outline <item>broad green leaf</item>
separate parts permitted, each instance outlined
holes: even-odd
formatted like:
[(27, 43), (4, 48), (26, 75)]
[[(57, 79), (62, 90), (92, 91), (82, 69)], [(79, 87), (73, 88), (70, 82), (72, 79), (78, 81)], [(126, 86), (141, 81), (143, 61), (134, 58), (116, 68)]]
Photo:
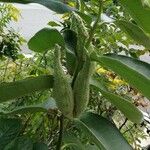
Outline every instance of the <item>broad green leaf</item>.
[(28, 106), (19, 107), (13, 110), (8, 112), (6, 111), (0, 112), (3, 114), (8, 115), (21, 114), (30, 113), (43, 112), (47, 112), (48, 110), (52, 110), (57, 109), (57, 107), (54, 99), (52, 98), (51, 98), (45, 102), (41, 104), (34, 105)]
[(26, 79), (14, 82), (8, 83), (4, 83), (0, 84), (0, 103), (17, 98), (30, 94), (34, 93), (35, 92), (49, 89), (53, 87), (53, 77), (49, 75), (42, 75), (42, 76), (26, 78)]
[(123, 148), (123, 150), (132, 150), (131, 146), (129, 145), (125, 139), (121, 134), (117, 128), (116, 128), (114, 124), (111, 123), (111, 122), (104, 118), (96, 114), (92, 113), (89, 112), (84, 114), (78, 119), (76, 119), (77, 126), (78, 124), (80, 128), (83, 129), (83, 130), (87, 136), (91, 138), (94, 143), (100, 148), (98, 149), (107, 150), (119, 150)]
[(19, 137), (15, 139), (10, 143), (6, 146), (5, 146), (4, 150), (33, 150), (33, 143), (31, 139), (26, 137)]
[(150, 34), (150, 9), (145, 9), (142, 4), (141, 0), (120, 0), (121, 3), (124, 7), (130, 14), (134, 20), (135, 20), (140, 27), (143, 28), (144, 31)]
[(56, 0), (0, 0), (0, 2), (16, 3), (28, 4), (29, 3), (37, 3), (42, 5), (53, 11), (57, 12), (57, 13), (61, 14), (73, 11), (74, 10), (76, 9), (72, 8), (61, 2)]
[(48, 146), (46, 144), (38, 142), (39, 143), (34, 143), (33, 148), (33, 150), (48, 150)]
[(115, 22), (120, 28), (122, 30), (125, 32), (138, 43), (144, 46), (149, 49), (150, 47), (150, 36), (146, 35), (143, 30), (136, 25), (132, 23), (126, 21), (120, 20)]
[(17, 137), (19, 132), (20, 132), (22, 125), (21, 126), (21, 121), (17, 119), (0, 119), (0, 150), (3, 150), (5, 146)]
[(143, 115), (142, 114), (138, 109), (139, 108), (135, 108), (137, 107), (133, 105), (130, 100), (124, 99), (126, 98), (120, 97), (120, 96), (108, 91), (98, 80), (94, 79), (91, 80), (91, 85), (92, 85), (98, 89), (105, 98), (107, 98), (107, 100), (108, 100), (120, 110), (128, 119), (135, 123), (141, 123), (142, 119), (143, 119)]
[(44, 28), (42, 29), (35, 34), (29, 41), (28, 43), (29, 49), (33, 50), (31, 51), (39, 52), (43, 52), (54, 48), (55, 44), (60, 44), (58, 45), (64, 46), (64, 40), (62, 36), (58, 30), (50, 28)]
[(119, 55), (112, 54), (108, 54), (106, 55), (100, 56), (92, 55), (91, 58), (96, 61), (100, 63), (102, 65), (109, 68), (110, 69), (121, 76), (123, 78), (130, 84), (140, 92), (146, 97), (149, 99), (150, 99), (150, 64), (147, 63), (130, 57)]

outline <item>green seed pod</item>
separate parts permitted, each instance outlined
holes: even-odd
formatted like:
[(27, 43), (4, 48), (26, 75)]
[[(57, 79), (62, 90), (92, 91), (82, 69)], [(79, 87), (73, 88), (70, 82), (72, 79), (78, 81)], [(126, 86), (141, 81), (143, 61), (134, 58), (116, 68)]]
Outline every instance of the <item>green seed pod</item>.
[(78, 75), (75, 81), (73, 89), (74, 93), (74, 117), (77, 117), (84, 111), (88, 104), (89, 100), (89, 94), (90, 86), (89, 81), (92, 74), (92, 65), (89, 58), (87, 57), (84, 63), (83, 67), (78, 74)]
[(78, 59), (82, 58), (83, 52), (84, 47), (87, 40), (89, 36), (88, 33), (88, 31), (83, 20), (78, 14), (74, 13), (72, 13), (72, 17), (71, 30), (74, 30), (72, 31), (76, 32), (77, 36), (77, 52), (76, 52), (78, 57), (80, 58)]
[(61, 49), (58, 45), (55, 46), (54, 63), (54, 88), (53, 86), (54, 93), (54, 97), (56, 101), (57, 105), (59, 109), (63, 114), (65, 116), (69, 118), (72, 118), (73, 116), (73, 111), (74, 105), (73, 94), (71, 86), (62, 68), (61, 61), (60, 62), (61, 56), (60, 48)]
[(71, 29), (73, 30), (78, 34), (85, 38), (88, 38), (88, 32), (83, 19), (77, 14), (73, 12), (72, 15), (72, 20)]

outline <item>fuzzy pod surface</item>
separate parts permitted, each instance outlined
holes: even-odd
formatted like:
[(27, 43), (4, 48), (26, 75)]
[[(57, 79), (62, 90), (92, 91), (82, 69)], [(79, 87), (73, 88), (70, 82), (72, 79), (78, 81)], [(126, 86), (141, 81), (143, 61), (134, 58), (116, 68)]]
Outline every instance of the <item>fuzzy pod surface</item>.
[(90, 83), (90, 78), (92, 74), (93, 69), (92, 66), (93, 66), (89, 58), (87, 57), (84, 63), (83, 67), (78, 74), (77, 79), (76, 77), (75, 83), (73, 88), (74, 94), (74, 117), (79, 117), (81, 113), (85, 110), (88, 104), (89, 100), (89, 95), (90, 85), (89, 81)]
[(54, 59), (54, 85), (53, 92), (55, 100), (59, 110), (61, 111), (63, 115), (69, 118), (72, 118), (73, 116), (73, 111), (74, 105), (73, 94), (71, 85), (68, 80), (64, 71), (62, 68), (61, 61), (61, 47), (58, 45), (55, 46)]

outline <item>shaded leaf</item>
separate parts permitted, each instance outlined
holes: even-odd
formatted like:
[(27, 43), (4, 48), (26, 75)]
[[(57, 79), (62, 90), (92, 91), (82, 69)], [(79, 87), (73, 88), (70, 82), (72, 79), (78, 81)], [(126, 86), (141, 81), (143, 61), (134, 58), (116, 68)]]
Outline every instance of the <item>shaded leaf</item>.
[(84, 114), (78, 119), (76, 119), (76, 122), (79, 127), (86, 133), (88, 137), (90, 137), (95, 144), (100, 148), (98, 149), (107, 150), (119, 150), (123, 147), (124, 150), (132, 150), (132, 148), (127, 142), (124, 137), (123, 137), (119, 131), (115, 126), (115, 125), (111, 123), (111, 122), (104, 118), (96, 114), (92, 113), (89, 112)]
[(33, 150), (48, 150), (48, 146), (44, 143), (43, 143), (37, 142), (39, 143), (34, 143), (33, 148)]
[(4, 149), (5, 146), (17, 137), (19, 132), (20, 132), (22, 125), (20, 120), (16, 119), (0, 119), (0, 150)]
[(81, 150), (85, 150), (84, 146), (83, 145), (79, 139), (72, 133), (68, 132), (65, 132), (63, 137), (63, 141), (64, 143), (62, 147), (62, 149), (66, 149), (68, 147), (74, 147), (76, 149)]
[(54, 99), (52, 98), (51, 98), (45, 102), (41, 104), (34, 105), (28, 106), (18, 107), (15, 109), (11, 111), (7, 112), (6, 111), (4, 112), (0, 112), (3, 114), (7, 115), (22, 114), (28, 113), (32, 114), (30, 113), (43, 112), (47, 112), (49, 110), (53, 110), (57, 109), (57, 107)]
[(77, 35), (73, 30), (67, 29), (63, 31), (63, 35), (65, 42), (66, 46), (70, 51), (71, 54), (72, 52), (75, 56), (76, 53), (77, 45)]
[(7, 83), (4, 83), (0, 84), (0, 103), (3, 102), (17, 98), (30, 94), (34, 92), (45, 90), (49, 89), (53, 87), (53, 77), (49, 75), (41, 75), (43, 76), (33, 77), (27, 78), (19, 81)]
[(63, 36), (65, 41), (66, 49), (67, 47), (66, 52), (66, 56), (67, 68), (70, 74), (73, 75), (76, 65), (76, 57), (77, 41), (77, 36), (75, 32), (69, 29), (68, 30), (64, 30), (63, 32)]
[(33, 150), (33, 144), (31, 139), (26, 137), (19, 137), (17, 138), (7, 145), (4, 149), (5, 150)]

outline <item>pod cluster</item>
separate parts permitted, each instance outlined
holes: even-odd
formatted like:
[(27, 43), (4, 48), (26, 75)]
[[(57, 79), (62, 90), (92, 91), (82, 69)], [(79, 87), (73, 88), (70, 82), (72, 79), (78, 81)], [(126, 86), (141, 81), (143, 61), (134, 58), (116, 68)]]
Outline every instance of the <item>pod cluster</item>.
[(73, 51), (75, 51), (76, 59), (76, 68), (74, 71), (72, 83), (71, 83), (67, 80), (66, 75), (63, 70), (62, 68), (61, 61), (61, 53), (60, 51), (61, 49), (57, 44), (55, 48), (54, 67), (54, 79), (55, 77), (54, 86), (54, 97), (56, 100), (59, 109), (66, 117), (70, 118), (74, 118), (79, 117), (81, 113), (85, 110), (89, 102), (90, 78), (92, 74), (94, 66), (93, 67), (93, 62), (91, 63), (88, 52), (88, 50), (86, 50), (85, 45), (89, 38), (88, 31), (83, 20), (78, 14), (74, 13), (72, 13), (71, 18), (71, 24), (70, 29), (76, 33), (77, 37), (77, 48)]

